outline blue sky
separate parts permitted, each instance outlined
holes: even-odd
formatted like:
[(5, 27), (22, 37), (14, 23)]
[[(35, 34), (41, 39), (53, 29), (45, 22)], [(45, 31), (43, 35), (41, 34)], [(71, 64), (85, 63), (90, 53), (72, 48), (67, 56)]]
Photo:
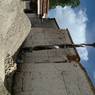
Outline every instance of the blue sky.
[[(95, 10), (94, 12), (95, 6), (95, 0), (81, 0), (81, 4), (80, 9), (81, 7), (86, 9), (86, 13), (88, 18), (87, 27), (86, 37), (86, 41), (90, 43), (91, 42), (95, 42)], [(87, 62), (83, 61), (81, 62), (84, 63), (84, 67), (85, 65), (87, 72), (88, 70), (89, 75), (91, 78), (95, 86), (95, 49), (91, 48), (88, 48), (88, 56), (89, 60)]]
[[(68, 28), (72, 37), (72, 38), (75, 44), (76, 43), (91, 43), (95, 42), (95, 15), (94, 8), (95, 10), (95, 0), (81, 0), (81, 2), (80, 6), (74, 9), (70, 8), (71, 7), (67, 7), (61, 8), (63, 7), (58, 6), (54, 9), (51, 9), (49, 12), (49, 17), (55, 17), (60, 27), (60, 28), (65, 29), (63, 28)], [(81, 62), (83, 66), (84, 66), (87, 71), (89, 75), (89, 76), (93, 82), (95, 86), (95, 49), (91, 48), (79, 48), (77, 49), (79, 54), (81, 58)]]

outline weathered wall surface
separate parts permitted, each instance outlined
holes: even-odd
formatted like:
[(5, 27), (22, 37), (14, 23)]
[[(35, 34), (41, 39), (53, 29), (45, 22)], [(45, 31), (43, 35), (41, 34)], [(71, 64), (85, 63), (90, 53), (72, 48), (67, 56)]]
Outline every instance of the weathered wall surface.
[(0, 0), (0, 95), (8, 95), (6, 90), (4, 86), (5, 75), (5, 69), (7, 73), (6, 74), (9, 74), (7, 70), (8, 69), (9, 69), (6, 62), (5, 61), (6, 57), (11, 56), (9, 57), (13, 56), (20, 46), (21, 46), (22, 42), (23, 42), (30, 31), (30, 23), (27, 17), (24, 13), (23, 11), (24, 7), (24, 2), (20, 0)]

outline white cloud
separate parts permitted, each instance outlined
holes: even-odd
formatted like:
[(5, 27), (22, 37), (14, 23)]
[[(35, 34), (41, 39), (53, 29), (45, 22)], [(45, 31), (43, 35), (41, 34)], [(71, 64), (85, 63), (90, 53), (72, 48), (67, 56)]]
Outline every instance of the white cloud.
[[(72, 8), (68, 7), (66, 7), (62, 8), (61, 6), (57, 6), (55, 10), (54, 8), (55, 13), (54, 11), (53, 14), (51, 12), (49, 13), (53, 15), (50, 16), (57, 18), (56, 19), (61, 29), (62, 28), (68, 28), (72, 37), (72, 38), (74, 42), (75, 43), (79, 43), (77, 44), (82, 43), (86, 43), (86, 31), (87, 17), (85, 11), (81, 10), (81, 9), (77, 12), (75, 12)], [(78, 51), (80, 56), (82, 60), (86, 60), (87, 62), (88, 58), (88, 53), (86, 48), (78, 48)]]

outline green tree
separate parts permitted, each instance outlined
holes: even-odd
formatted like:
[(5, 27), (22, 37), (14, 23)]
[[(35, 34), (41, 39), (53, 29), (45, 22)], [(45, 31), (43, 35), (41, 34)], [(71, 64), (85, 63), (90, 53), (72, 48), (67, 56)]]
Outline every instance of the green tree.
[(80, 0), (50, 0), (50, 8), (54, 8), (58, 5), (63, 6), (61, 7), (68, 6), (72, 6), (70, 7), (74, 8), (80, 5)]

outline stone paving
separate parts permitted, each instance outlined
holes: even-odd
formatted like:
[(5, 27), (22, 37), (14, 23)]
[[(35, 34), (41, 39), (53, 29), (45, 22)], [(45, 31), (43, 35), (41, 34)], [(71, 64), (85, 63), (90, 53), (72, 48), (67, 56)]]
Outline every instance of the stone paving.
[[(76, 61), (69, 62), (68, 58), (67, 57), (68, 53), (70, 55), (76, 55), (74, 49), (54, 49), (50, 50), (37, 51), (29, 52), (24, 52), (22, 57), (23, 61), (23, 63), (22, 64), (18, 64), (18, 68), (16, 73), (14, 77), (13, 95), (95, 95), (87, 78), (86, 75), (83, 70), (80, 66)], [(43, 28), (35, 28), (33, 29), (32, 29), (30, 34), (26, 40), (24, 44), (24, 47), (32, 46), (31, 47), (39, 45), (54, 44), (60, 44), (66, 42), (66, 39), (63, 36), (64, 33), (60, 32), (57, 30)], [(69, 41), (69, 40), (67, 41), (68, 43)], [(66, 38), (68, 38), (67, 36)]]

